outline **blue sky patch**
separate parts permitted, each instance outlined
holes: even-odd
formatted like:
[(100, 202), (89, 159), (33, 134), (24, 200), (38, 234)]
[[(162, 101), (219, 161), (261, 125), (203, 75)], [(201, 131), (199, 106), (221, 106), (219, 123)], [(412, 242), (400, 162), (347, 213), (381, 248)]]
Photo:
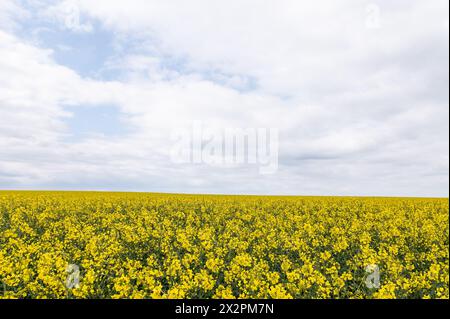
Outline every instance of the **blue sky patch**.
[(78, 141), (93, 136), (116, 137), (122, 137), (128, 133), (129, 133), (129, 129), (126, 124), (124, 115), (114, 106), (76, 106), (78, 107), (69, 106), (64, 109), (72, 114), (72, 117), (67, 118), (66, 123), (69, 133), (68, 139), (72, 141)]

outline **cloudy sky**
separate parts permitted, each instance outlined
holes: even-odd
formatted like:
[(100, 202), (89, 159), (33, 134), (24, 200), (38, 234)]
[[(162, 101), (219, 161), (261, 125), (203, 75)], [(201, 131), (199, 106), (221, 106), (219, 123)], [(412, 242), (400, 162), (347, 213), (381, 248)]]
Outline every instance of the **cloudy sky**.
[[(288, 0), (126, 0), (0, 0), (0, 189), (71, 189), (203, 193), (342, 195), (449, 196), (449, 167), (449, 4), (447, 0), (310, 1)], [(173, 141), (170, 133), (195, 121), (221, 128), (277, 128), (279, 132), (279, 168), (274, 174), (262, 175), (254, 165), (219, 167), (198, 163), (174, 164), (169, 155)]]

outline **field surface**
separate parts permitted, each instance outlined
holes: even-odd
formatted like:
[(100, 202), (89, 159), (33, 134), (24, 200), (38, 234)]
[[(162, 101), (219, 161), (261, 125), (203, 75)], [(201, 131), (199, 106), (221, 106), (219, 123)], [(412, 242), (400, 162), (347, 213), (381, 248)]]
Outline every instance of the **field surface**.
[(124, 193), (63, 192), (0, 192), (0, 298), (449, 298), (449, 199), (305, 197), (209, 196)]

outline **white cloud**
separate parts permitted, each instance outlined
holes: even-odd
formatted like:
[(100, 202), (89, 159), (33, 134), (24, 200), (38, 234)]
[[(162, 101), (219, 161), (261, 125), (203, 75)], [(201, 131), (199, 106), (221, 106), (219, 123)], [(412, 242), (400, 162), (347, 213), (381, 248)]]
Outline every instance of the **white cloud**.
[(217, 69), (229, 73), (248, 75), (255, 77), (262, 88), (273, 93), (288, 95), (300, 94), (317, 98), (309, 90), (319, 94), (333, 90), (353, 90), (354, 80), (358, 79), (361, 85), (370, 85), (367, 75), (375, 75), (378, 61), (388, 58), (399, 58), (415, 47), (418, 41), (427, 41), (430, 36), (443, 41), (449, 32), (442, 27), (447, 15), (444, 9), (448, 4), (445, 0), (431, 3), (421, 1), (405, 2), (401, 5), (393, 5), (388, 2), (380, 2), (380, 8), (384, 23), (380, 30), (372, 30), (365, 27), (367, 3), (355, 0), (342, 2), (323, 0), (318, 4), (292, 0), (278, 1), (229, 1), (225, 4), (220, 1), (195, 0), (188, 3), (184, 1), (153, 1), (131, 0), (125, 8), (120, 1), (97, 1), (79, 0), (80, 8), (85, 13), (100, 20), (104, 25), (118, 32), (125, 32), (129, 36), (136, 35), (148, 40), (142, 43), (153, 49), (155, 45), (167, 55), (186, 57), (191, 67), (202, 70)]
[(0, 3), (0, 29), (9, 30), (15, 30), (18, 26), (15, 19), (19, 18), (23, 19), (28, 17), (28, 13), (25, 9), (18, 5), (17, 0), (2, 0)]

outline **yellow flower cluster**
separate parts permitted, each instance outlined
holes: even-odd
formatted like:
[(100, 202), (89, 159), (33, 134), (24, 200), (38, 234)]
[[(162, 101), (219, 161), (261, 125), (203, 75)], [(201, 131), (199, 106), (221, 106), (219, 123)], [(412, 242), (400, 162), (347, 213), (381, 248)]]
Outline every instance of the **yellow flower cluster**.
[[(120, 193), (0, 192), (0, 298), (319, 298), (449, 298), (449, 204), (447, 199), (299, 197), (210, 196)], [(367, 285), (367, 265), (379, 271), (379, 286)], [(68, 264), (80, 269), (76, 284), (68, 286)]]

